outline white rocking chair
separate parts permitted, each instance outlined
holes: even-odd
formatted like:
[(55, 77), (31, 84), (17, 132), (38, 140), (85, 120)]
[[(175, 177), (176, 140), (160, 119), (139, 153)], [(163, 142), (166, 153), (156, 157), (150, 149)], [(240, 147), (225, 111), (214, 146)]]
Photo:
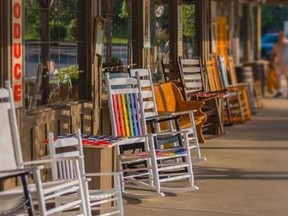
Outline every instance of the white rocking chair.
[[(33, 166), (34, 178), (35, 184), (29, 184), (29, 190), (32, 194), (33, 202), (37, 215), (45, 216), (54, 214), (63, 215), (69, 214), (72, 215), (80, 215), (87, 216), (87, 212), (81, 175), (79, 165), (79, 157), (60, 159), (60, 158), (56, 160), (67, 160), (72, 161), (72, 165), (75, 170), (75, 177), (66, 181), (52, 181), (42, 182), (40, 174), (40, 169), (46, 164), (51, 165), (52, 160), (45, 160), (25, 162), (23, 160), (19, 134), (17, 126), (16, 115), (13, 99), (13, 94), (10, 83), (6, 82), (7, 89), (1, 88), (0, 91), (0, 121), (2, 126), (0, 132), (0, 145), (1, 149), (0, 156), (1, 163), (0, 171), (11, 170), (11, 169), (22, 170), (26, 165), (30, 167)], [(12, 196), (16, 198), (18, 195), (23, 193), (20, 186), (12, 189), (0, 192), (0, 201)], [(75, 198), (64, 204), (57, 203), (57, 198), (73, 193), (75, 194)], [(76, 208), (80, 209), (76, 212), (69, 211)]]
[[(76, 156), (80, 158), (80, 172), (83, 179), (83, 186), (85, 193), (87, 208), (92, 215), (100, 215), (104, 216), (113, 215), (117, 215), (124, 216), (123, 207), (121, 190), (120, 183), (120, 173), (115, 172), (111, 173), (85, 173), (84, 153), (83, 150), (81, 132), (79, 128), (76, 134), (72, 134), (68, 136), (64, 136), (54, 137), (53, 133), (50, 132), (48, 135), (49, 143), (49, 154), (51, 159), (55, 159), (64, 157), (72, 157)], [(52, 174), (53, 180), (68, 179), (74, 177), (75, 173), (70, 163), (57, 162), (53, 162), (52, 167)], [(101, 176), (112, 176), (113, 178), (114, 186), (109, 189), (98, 189), (100, 190), (92, 189), (89, 190), (88, 182), (89, 178), (98, 177)]]
[(191, 124), (191, 128), (184, 128), (189, 130), (189, 148), (194, 150), (195, 148), (196, 152), (195, 159), (194, 157), (193, 162), (206, 161), (206, 158), (202, 156), (198, 140), (195, 123), (194, 118), (193, 110), (185, 112), (178, 112), (161, 115), (158, 114), (158, 112), (153, 87), (153, 83), (150, 68), (149, 68), (131, 69), (130, 72), (131, 77), (135, 77), (140, 85), (138, 86), (140, 94), (140, 99), (143, 103), (145, 118), (148, 125), (150, 122), (150, 126), (154, 131), (160, 132), (161, 128), (160, 124), (166, 122), (169, 124), (169, 130), (172, 131), (179, 130), (183, 130), (183, 128), (180, 128), (178, 121), (183, 116), (189, 114)]
[[(147, 133), (146, 124), (142, 100), (140, 100), (137, 80), (134, 78), (118, 78), (110, 79), (109, 74), (106, 74), (106, 81), (112, 130), (113, 136), (123, 136), (127, 137), (126, 142), (118, 146), (117, 151), (119, 160), (118, 161), (119, 170), (124, 174), (122, 179), (124, 194), (127, 195), (127, 188), (132, 187), (131, 183), (135, 185), (137, 189), (143, 189), (147, 188), (153, 190), (162, 196), (166, 192), (177, 193), (185, 191), (189, 191), (198, 189), (194, 184), (194, 179), (188, 139), (188, 131), (177, 131), (161, 133)], [(180, 180), (188, 180), (188, 184), (183, 187), (173, 186), (167, 182), (174, 182)], [(169, 148), (164, 149), (163, 145), (179, 142), (179, 136), (181, 141), (183, 140), (182, 146), (177, 145)], [(174, 162), (178, 158), (182, 162)], [(141, 150), (136, 153), (136, 147)], [(177, 171), (181, 170), (181, 172), (174, 172)]]

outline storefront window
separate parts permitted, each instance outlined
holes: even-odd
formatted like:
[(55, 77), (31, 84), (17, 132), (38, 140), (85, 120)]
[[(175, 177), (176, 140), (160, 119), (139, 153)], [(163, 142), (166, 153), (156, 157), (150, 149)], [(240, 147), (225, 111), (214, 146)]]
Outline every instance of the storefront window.
[(184, 3), (182, 7), (182, 11), (183, 31), (183, 58), (191, 58), (197, 56), (197, 46), (196, 29), (195, 8), (195, 4), (189, 3)]
[(107, 21), (105, 30), (106, 30), (104, 42), (103, 60), (103, 64), (104, 68), (107, 67), (119, 66), (124, 65), (131, 64), (132, 43), (131, 38), (132, 27), (131, 26), (131, 0), (111, 0), (109, 1), (105, 0), (101, 0), (101, 10), (102, 8), (101, 14)]
[(24, 0), (25, 8), (25, 30), (24, 34), (25, 48), (25, 100), (26, 109), (31, 110), (41, 107), (51, 106), (64, 104), (72, 100), (78, 100), (78, 89), (77, 91), (79, 72), (80, 74), (78, 55), (79, 49), (83, 43), (79, 38), (79, 17), (84, 13), (80, 9), (80, 0), (53, 0), (49, 1), (39, 0)]
[(169, 50), (170, 52), (169, 43), (169, 34), (171, 29), (168, 28), (172, 25), (170, 25), (169, 18), (169, 4), (155, 4), (154, 16), (154, 20), (152, 22), (152, 26), (154, 26), (154, 30), (152, 30), (152, 32), (154, 31), (154, 39), (153, 37), (154, 44), (157, 48), (157, 54), (158, 52), (157, 61), (162, 60), (165, 62), (169, 62)]

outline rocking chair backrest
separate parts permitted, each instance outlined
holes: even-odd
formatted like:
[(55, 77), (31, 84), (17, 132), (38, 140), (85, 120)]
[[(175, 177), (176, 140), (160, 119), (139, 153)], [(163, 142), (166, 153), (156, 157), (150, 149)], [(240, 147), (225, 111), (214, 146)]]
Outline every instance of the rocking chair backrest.
[(235, 67), (234, 63), (233, 58), (232, 56), (228, 56), (228, 67), (230, 82), (230, 84), (234, 85), (238, 83), (237, 78)]
[(134, 78), (124, 78), (110, 79), (109, 75), (107, 72), (105, 81), (107, 86), (109, 108), (110, 114), (110, 118), (112, 130), (112, 134), (115, 136), (123, 136), (128, 137), (135, 136), (139, 136), (144, 134), (146, 130), (146, 126), (143, 119), (144, 115), (143, 108), (139, 102), (139, 92), (137, 84), (137, 80)]
[(162, 59), (161, 61), (162, 71), (163, 71), (165, 82), (173, 81), (172, 82), (177, 85), (176, 86), (182, 90), (182, 84), (179, 72), (179, 69), (177, 63), (172, 62), (170, 63), (164, 63)]
[(206, 69), (210, 91), (220, 91), (225, 89), (222, 82), (221, 83), (220, 75), (218, 72), (218, 66), (217, 62), (216, 57), (212, 57), (211, 59), (207, 59), (206, 62)]
[(224, 85), (224, 89), (225, 88), (229, 87), (228, 74), (226, 65), (225, 60), (226, 59), (222, 56), (218, 55), (217, 58), (217, 62), (219, 74), (222, 84), (223, 87)]
[[(84, 156), (82, 144), (81, 136), (76, 135), (69, 135), (69, 137), (54, 137), (54, 134), (50, 132), (48, 135), (49, 143), (49, 154), (51, 159), (63, 158), (70, 157), (78, 157), (80, 158), (79, 162), (80, 170), (81, 174), (84, 174), (85, 170), (84, 163), (83, 155)], [(75, 179), (76, 177), (75, 171), (73, 167), (73, 161), (69, 160), (62, 160), (64, 161), (52, 162), (52, 178), (53, 180), (64, 179)], [(79, 129), (77, 133), (80, 133)], [(67, 148), (69, 148), (68, 152)]]
[(139, 92), (141, 92), (140, 97), (140, 101), (142, 101), (142, 103), (144, 111), (145, 118), (158, 115), (157, 108), (153, 87), (153, 83), (150, 69), (148, 68), (146, 69), (143, 68), (139, 69), (131, 69), (130, 72), (130, 76), (136, 78), (140, 84), (139, 88)]
[(0, 170), (6, 170), (19, 168), (23, 167), (23, 161), (18, 129), (17, 125), (16, 116), (13, 99), (13, 95), (10, 82), (6, 82), (6, 89), (0, 87), (0, 113), (1, 111), (0, 118), (1, 125), (0, 136), (0, 146), (1, 150), (0, 157)]
[(205, 62), (207, 77), (208, 84), (210, 91), (216, 91), (220, 89), (216, 86), (216, 82), (214, 78), (214, 73), (213, 64), (211, 59), (207, 59)]
[(203, 70), (202, 63), (200, 57), (189, 59), (182, 59), (180, 56), (178, 63), (179, 70), (183, 87), (184, 96), (185, 100), (189, 99), (196, 93), (205, 91), (204, 79), (203, 74)]

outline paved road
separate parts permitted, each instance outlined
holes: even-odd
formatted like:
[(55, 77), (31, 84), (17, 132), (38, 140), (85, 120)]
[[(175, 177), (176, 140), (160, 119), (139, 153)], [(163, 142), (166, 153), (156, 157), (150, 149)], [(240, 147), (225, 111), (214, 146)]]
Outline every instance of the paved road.
[(125, 215), (130, 216), (176, 216), (243, 216), (288, 216), (288, 99), (265, 99), (265, 108), (261, 110), (254, 116), (252, 120), (243, 124), (235, 125), (226, 129), (227, 135), (207, 142), (201, 145), (202, 149), (202, 154), (207, 158), (206, 162), (199, 164), (195, 164), (196, 183), (200, 190), (171, 196), (150, 199), (138, 201), (134, 200), (125, 201)]

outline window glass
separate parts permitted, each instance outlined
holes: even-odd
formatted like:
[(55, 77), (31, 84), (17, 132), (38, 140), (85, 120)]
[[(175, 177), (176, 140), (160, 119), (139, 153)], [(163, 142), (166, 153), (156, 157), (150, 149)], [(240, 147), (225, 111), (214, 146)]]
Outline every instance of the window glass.
[(196, 27), (195, 10), (195, 4), (190, 4), (192, 3), (188, 4), (183, 4), (182, 9), (183, 30), (183, 58), (191, 58), (197, 56), (197, 40), (195, 32)]
[(155, 9), (154, 14), (155, 18), (154, 21), (151, 26), (154, 26), (154, 31), (151, 32), (155, 32), (154, 37), (154, 44), (157, 48), (158, 54), (158, 59), (160, 60), (164, 60), (165, 62), (169, 62), (169, 35), (170, 29), (168, 28), (172, 25), (169, 25), (169, 4), (155, 4)]
[(132, 4), (131, 0), (111, 0), (109, 1), (105, 0), (101, 0), (101, 9), (102, 7), (101, 15), (107, 20), (105, 30), (105, 34), (103, 56), (103, 66), (106, 67), (115, 66), (126, 65), (131, 63), (131, 51), (132, 43), (130, 35), (132, 31), (131, 22), (131, 4)]
[(163, 1), (161, 2), (155, 2), (152, 8), (151, 15), (151, 38), (152, 46), (151, 55), (152, 53), (151, 69), (153, 80), (155, 83), (163, 81), (164, 78), (163, 75), (161, 63), (161, 60), (165, 62), (169, 62), (170, 58), (170, 52), (169, 33), (171, 33), (171, 28), (170, 30), (171, 25), (169, 22), (169, 15), (170, 11), (168, 1)]
[(78, 100), (78, 82), (79, 74), (78, 55), (79, 49), (84, 42), (79, 39), (79, 35), (76, 28), (82, 24), (78, 23), (78, 18), (83, 15), (83, 11), (79, 10), (81, 1), (79, 0), (55, 0), (51, 1), (33, 0), (24, 0), (25, 8), (25, 30), (24, 34), (25, 48), (25, 85), (26, 89), (25, 96), (25, 105), (28, 110), (32, 110), (38, 107), (43, 107), (67, 104), (67, 101)]

